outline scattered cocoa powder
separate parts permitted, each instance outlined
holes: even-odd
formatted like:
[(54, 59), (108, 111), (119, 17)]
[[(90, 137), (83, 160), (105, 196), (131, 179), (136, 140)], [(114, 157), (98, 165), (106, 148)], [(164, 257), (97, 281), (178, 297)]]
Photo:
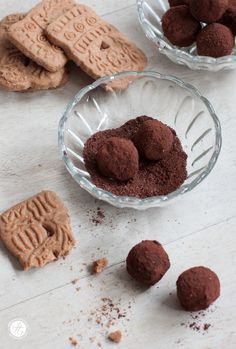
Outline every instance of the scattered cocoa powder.
[(101, 299), (102, 303), (101, 306), (90, 312), (88, 319), (89, 322), (94, 322), (100, 326), (102, 328), (109, 328), (114, 325), (116, 321), (127, 316), (127, 312), (126, 311), (121, 309), (120, 306), (120, 300), (116, 302), (116, 303), (112, 301), (112, 299), (108, 297), (105, 297)]
[(159, 161), (150, 161), (140, 157), (139, 170), (134, 177), (134, 178), (126, 182), (120, 182), (101, 176), (97, 168), (96, 157), (98, 150), (105, 140), (111, 137), (121, 137), (133, 140), (137, 132), (144, 121), (153, 119), (146, 116), (142, 116), (129, 121), (119, 128), (98, 132), (88, 139), (85, 145), (83, 153), (86, 167), (91, 176), (92, 181), (96, 186), (119, 196), (130, 196), (144, 198), (159, 195), (165, 195), (174, 191), (181, 186), (181, 184), (187, 179), (186, 163), (187, 155), (183, 150), (180, 142), (174, 130), (171, 129), (174, 137), (173, 147), (166, 157)]
[(121, 331), (117, 330), (118, 331), (112, 332), (108, 335), (108, 339), (113, 342), (118, 343), (121, 341), (122, 335)]
[(94, 261), (92, 265), (92, 273), (95, 274), (101, 273), (106, 267), (108, 264), (108, 262), (107, 258), (101, 258), (101, 259)]

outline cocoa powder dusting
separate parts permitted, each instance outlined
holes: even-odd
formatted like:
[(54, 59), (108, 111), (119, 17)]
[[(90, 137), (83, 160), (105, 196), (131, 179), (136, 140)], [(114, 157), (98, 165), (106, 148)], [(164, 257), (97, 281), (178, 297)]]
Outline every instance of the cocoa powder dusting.
[(98, 132), (88, 139), (85, 145), (83, 154), (86, 167), (91, 176), (91, 180), (96, 186), (119, 196), (129, 196), (143, 198), (160, 195), (166, 195), (174, 191), (181, 186), (187, 177), (186, 162), (187, 156), (182, 148), (181, 143), (174, 130), (171, 130), (174, 136), (174, 142), (171, 150), (164, 159), (157, 161), (150, 161), (140, 157), (139, 169), (134, 178), (126, 182), (120, 182), (101, 176), (97, 168), (96, 157), (98, 150), (105, 140), (111, 137), (120, 137), (134, 140), (136, 134), (143, 122), (152, 119), (146, 116), (142, 116), (129, 121), (119, 128)]
[(101, 259), (94, 261), (93, 260), (92, 267), (92, 274), (96, 274), (100, 273), (107, 267), (108, 263), (108, 262), (107, 258), (101, 258)]
[(122, 335), (121, 331), (117, 330), (118, 331), (112, 332), (108, 335), (108, 339), (113, 342), (115, 343), (119, 343), (121, 341)]
[(105, 213), (104, 212), (99, 206), (96, 211), (96, 213), (94, 210), (93, 215), (91, 219), (91, 222), (96, 226), (101, 225), (104, 221), (105, 217)]

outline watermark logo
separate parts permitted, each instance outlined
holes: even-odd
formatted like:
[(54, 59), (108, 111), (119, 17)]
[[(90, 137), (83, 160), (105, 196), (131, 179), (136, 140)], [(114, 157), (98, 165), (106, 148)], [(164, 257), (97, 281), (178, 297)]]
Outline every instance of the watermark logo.
[(22, 339), (27, 336), (28, 332), (28, 326), (25, 320), (19, 319), (15, 319), (11, 321), (10, 321), (8, 325), (8, 331), (10, 335), (16, 339)]

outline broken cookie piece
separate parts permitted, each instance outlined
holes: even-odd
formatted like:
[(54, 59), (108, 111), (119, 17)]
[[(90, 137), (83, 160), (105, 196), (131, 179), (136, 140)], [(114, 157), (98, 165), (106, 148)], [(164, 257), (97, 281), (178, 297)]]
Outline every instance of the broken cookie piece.
[(108, 264), (108, 260), (105, 258), (101, 258), (101, 259), (94, 261), (92, 265), (92, 273), (95, 274), (101, 273), (106, 267)]
[(117, 330), (118, 331), (113, 332), (108, 335), (108, 339), (113, 342), (118, 343), (120, 342), (122, 338), (122, 334), (121, 331)]
[(67, 208), (55, 192), (49, 191), (44, 191), (16, 205), (8, 210), (0, 216), (0, 237), (4, 244), (13, 256), (17, 258), (22, 266), (26, 270), (35, 267), (41, 267), (50, 262), (58, 259), (67, 255), (75, 244), (75, 240), (70, 227), (70, 220)]

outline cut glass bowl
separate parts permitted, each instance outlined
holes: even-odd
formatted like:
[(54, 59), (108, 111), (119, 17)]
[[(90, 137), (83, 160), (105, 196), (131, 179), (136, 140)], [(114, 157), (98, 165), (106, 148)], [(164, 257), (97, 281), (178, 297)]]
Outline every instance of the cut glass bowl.
[[(220, 123), (210, 103), (197, 89), (173, 76), (162, 75), (156, 72), (125, 72), (109, 77), (102, 78), (82, 89), (68, 105), (59, 125), (59, 147), (62, 158), (68, 171), (79, 185), (97, 199), (103, 200), (117, 207), (126, 207), (143, 210), (152, 207), (162, 206), (191, 191), (207, 177), (215, 165), (221, 149), (221, 130)], [(97, 187), (92, 183), (84, 165), (83, 154), (83, 148), (86, 141), (90, 136), (99, 131), (118, 127), (127, 121), (142, 115), (146, 115), (160, 120), (176, 130), (178, 136), (188, 157), (187, 163), (188, 177), (184, 184), (176, 191), (164, 196), (157, 196), (144, 199), (140, 199), (133, 197), (121, 197), (105, 191)], [(116, 92), (106, 92), (102, 86), (106, 82), (124, 77), (136, 78), (127, 90)]]

